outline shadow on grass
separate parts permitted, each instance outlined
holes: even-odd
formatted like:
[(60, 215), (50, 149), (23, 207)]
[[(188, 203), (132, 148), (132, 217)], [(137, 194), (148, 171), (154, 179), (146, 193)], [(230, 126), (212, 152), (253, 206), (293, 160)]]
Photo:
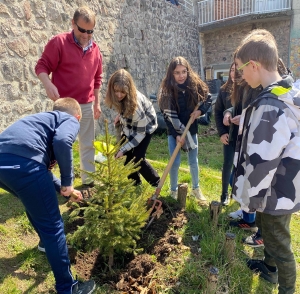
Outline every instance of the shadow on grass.
[[(207, 293), (208, 289), (213, 289), (212, 293), (248, 294), (251, 293), (272, 293), (276, 286), (259, 279), (257, 274), (253, 274), (246, 266), (246, 260), (256, 254), (255, 250), (251, 249), (246, 252), (241, 239), (251, 233), (234, 228), (229, 227), (229, 221), (227, 217), (227, 208), (223, 210), (219, 217), (217, 226), (215, 226), (211, 220), (209, 208), (198, 208), (192, 201), (188, 203), (186, 214), (188, 218), (188, 223), (185, 228), (183, 234), (183, 243), (190, 249), (184, 254), (180, 266), (173, 265), (177, 267), (175, 272), (170, 271), (170, 276), (175, 275), (172, 286), (169, 293), (182, 293), (186, 294), (193, 293)], [(234, 258), (228, 259), (226, 253), (226, 232), (234, 233), (235, 237), (231, 251)], [(218, 269), (217, 281), (209, 283), (210, 269), (213, 267)], [(261, 253), (261, 249), (257, 250)]]
[(8, 220), (22, 215), (25, 211), (24, 207), (22, 203), (19, 199), (8, 192), (4, 191), (5, 190), (0, 189), (0, 204), (1, 202), (0, 209), (0, 223), (4, 223)]
[[(51, 270), (50, 266), (47, 261), (46, 255), (40, 253), (35, 249), (27, 249), (18, 254), (11, 258), (0, 258), (0, 282), (1, 288), (5, 287), (4, 282), (8, 276), (14, 278), (14, 277), (24, 285), (27, 284), (28, 280), (34, 281), (26, 290), (22, 290), (22, 294), (37, 293), (33, 291), (36, 290), (40, 284), (44, 283), (48, 275)], [(55, 291), (51, 291), (47, 290), (46, 292), (38, 292), (41, 293), (55, 293)], [(36, 275), (37, 271), (40, 274)], [(10, 288), (10, 285), (6, 286)], [(15, 293), (20, 293), (18, 292), (12, 292)]]

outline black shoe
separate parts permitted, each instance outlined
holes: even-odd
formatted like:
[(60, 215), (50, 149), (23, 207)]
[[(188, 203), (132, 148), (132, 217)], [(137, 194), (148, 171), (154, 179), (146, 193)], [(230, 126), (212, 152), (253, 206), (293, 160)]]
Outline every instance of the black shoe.
[(228, 193), (224, 193), (226, 194), (222, 194), (221, 197), (221, 204), (224, 206), (228, 206), (230, 202), (228, 195)]
[(255, 223), (256, 222), (249, 223), (245, 222), (242, 218), (241, 220), (235, 221), (230, 221), (229, 225), (233, 227), (235, 227), (245, 230), (249, 230), (255, 232), (259, 229), (258, 228)]
[(251, 259), (249, 260), (247, 260), (247, 265), (249, 269), (258, 273), (260, 277), (273, 284), (277, 284), (278, 282), (278, 271), (276, 267), (276, 271), (272, 272), (267, 268), (263, 260), (259, 260)]
[(46, 252), (45, 248), (41, 240), (40, 239), (38, 246), (38, 250), (44, 253)]
[(90, 294), (94, 292), (96, 286), (94, 281), (90, 280), (89, 281), (81, 282), (79, 282), (73, 286), (72, 290), (72, 294)]

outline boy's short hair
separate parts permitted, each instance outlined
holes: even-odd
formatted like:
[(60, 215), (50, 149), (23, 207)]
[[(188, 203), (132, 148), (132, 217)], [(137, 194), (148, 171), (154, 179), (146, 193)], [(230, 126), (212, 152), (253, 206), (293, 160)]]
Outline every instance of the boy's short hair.
[(85, 6), (80, 6), (82, 7), (77, 8), (75, 12), (74, 11), (73, 19), (76, 24), (78, 20), (80, 18), (81, 18), (87, 23), (93, 23), (95, 26), (96, 22), (96, 15), (89, 7)]
[(258, 35), (253, 34), (245, 37), (241, 44), (237, 49), (235, 53), (235, 57), (241, 60), (242, 63), (245, 63), (251, 60), (259, 62), (265, 69), (271, 72), (277, 70), (278, 57), (278, 51), (276, 43), (274, 38), (271, 33), (267, 34), (256, 34)]
[(79, 104), (76, 100), (72, 98), (67, 97), (65, 98), (60, 98), (55, 101), (53, 107), (53, 111), (56, 111), (54, 110), (65, 112), (73, 116), (77, 116), (78, 114), (81, 118), (82, 117), (81, 108)]

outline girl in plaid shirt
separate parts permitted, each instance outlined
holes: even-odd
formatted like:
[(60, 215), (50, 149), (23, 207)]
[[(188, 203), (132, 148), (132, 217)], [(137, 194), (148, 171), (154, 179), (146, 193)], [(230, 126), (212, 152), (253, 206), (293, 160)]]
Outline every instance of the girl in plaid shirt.
[(140, 171), (130, 174), (129, 178), (134, 180), (136, 185), (141, 184), (140, 173), (148, 183), (155, 187), (159, 184), (160, 178), (149, 162), (145, 158), (146, 152), (152, 136), (157, 127), (157, 119), (155, 110), (150, 100), (148, 99), (136, 89), (134, 82), (130, 73), (123, 69), (121, 69), (112, 74), (113, 75), (109, 79), (105, 102), (109, 108), (113, 108), (118, 114), (114, 122), (115, 124), (120, 123), (121, 125), (122, 140), (127, 140), (126, 144), (122, 146), (116, 155), (116, 158), (126, 155), (125, 165), (133, 159), (135, 163), (141, 160), (140, 165)]

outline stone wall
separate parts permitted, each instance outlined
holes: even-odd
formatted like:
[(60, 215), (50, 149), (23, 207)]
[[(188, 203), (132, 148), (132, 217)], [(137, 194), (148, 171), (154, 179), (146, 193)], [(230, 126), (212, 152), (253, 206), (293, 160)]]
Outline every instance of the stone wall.
[(258, 29), (265, 29), (271, 32), (274, 36), (277, 42), (278, 46), (279, 55), (287, 66), (289, 59), (289, 54), (290, 20), (275, 20), (269, 19), (268, 22), (260, 22), (240, 24), (238, 26), (226, 27), (226, 28), (203, 33), (202, 36), (203, 60), (204, 67), (216, 64), (230, 64), (233, 60), (233, 54), (239, 44), (246, 34), (255, 28)]
[(290, 63), (291, 69), (296, 79), (300, 79), (300, 2), (298, 1), (294, 1), (292, 2), (293, 8), (293, 16), (291, 28), (290, 50)]
[[(42, 85), (35, 75), (34, 70), (35, 65), (42, 52), (45, 45), (51, 36), (71, 29), (71, 19), (75, 9), (81, 5), (88, 5), (97, 13), (97, 22), (94, 37), (104, 56), (104, 68), (103, 85), (101, 93), (104, 98), (108, 78), (116, 70), (120, 68), (126, 68), (132, 75), (139, 90), (148, 96), (156, 92), (165, 73), (168, 64), (172, 57), (181, 55), (187, 58), (195, 70), (199, 72), (198, 31), (196, 20), (181, 9), (163, 0), (89, 0), (85, 1), (77, 0), (0, 0), (0, 126), (1, 131), (22, 116), (51, 109), (52, 103), (47, 97)], [(102, 100), (103, 117), (98, 121), (98, 132), (103, 132), (103, 119), (107, 118), (111, 123), (113, 113), (105, 107)]]

